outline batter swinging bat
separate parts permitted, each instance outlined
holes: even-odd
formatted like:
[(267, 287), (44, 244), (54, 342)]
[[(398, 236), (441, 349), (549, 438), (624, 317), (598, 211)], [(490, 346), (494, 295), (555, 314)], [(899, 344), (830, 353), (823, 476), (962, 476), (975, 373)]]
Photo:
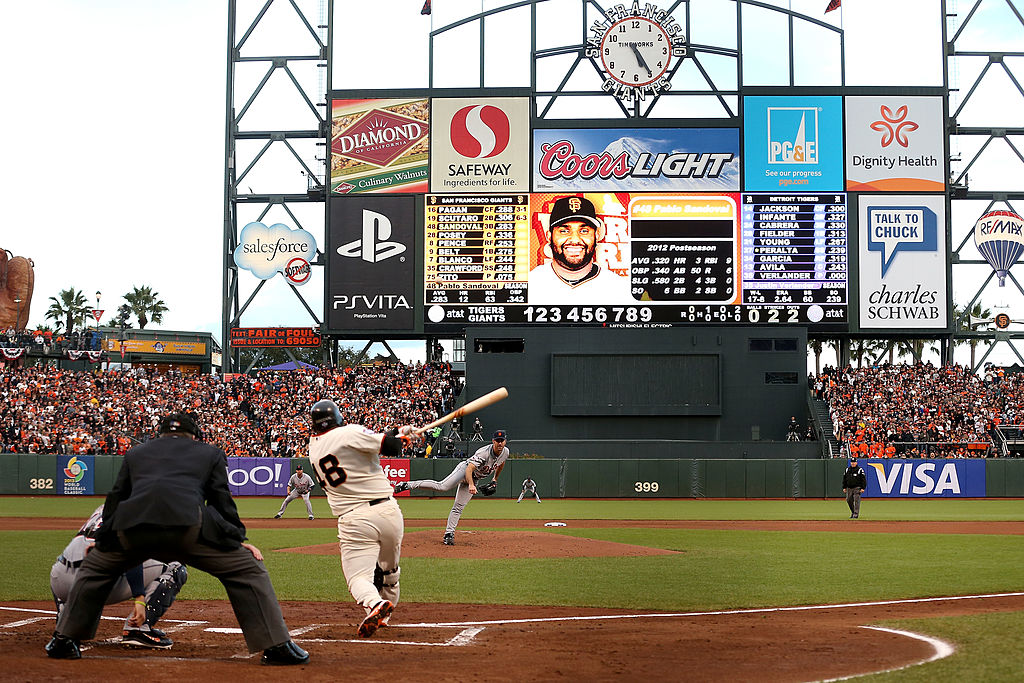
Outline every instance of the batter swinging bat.
[(420, 434), (452, 420), (477, 411), (505, 399), (508, 395), (508, 390), (504, 387), (500, 387), (466, 404), (462, 407), (445, 415), (438, 419), (422, 427), (415, 430), (415, 434)]

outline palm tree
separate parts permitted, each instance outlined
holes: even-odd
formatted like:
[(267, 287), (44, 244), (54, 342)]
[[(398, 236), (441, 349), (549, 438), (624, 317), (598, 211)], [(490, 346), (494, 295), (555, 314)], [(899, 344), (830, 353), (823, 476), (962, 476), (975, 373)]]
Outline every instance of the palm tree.
[(168, 309), (163, 301), (158, 298), (159, 294), (147, 286), (139, 287), (133, 285), (133, 290), (123, 296), (138, 320), (140, 329), (144, 329), (149, 322), (160, 323), (163, 315)]
[(74, 326), (75, 321), (82, 320), (84, 324), (85, 316), (92, 310), (82, 291), (76, 291), (73, 287), (59, 292), (59, 297), (49, 297), (50, 305), (45, 315), (45, 319), (53, 320), (57, 331), (71, 332)]
[[(965, 310), (958, 305), (954, 303), (954, 329), (957, 331), (974, 331), (970, 324), (970, 317), (989, 320), (992, 316), (992, 311), (978, 302), (973, 305), (970, 309)], [(976, 348), (982, 339), (974, 337), (967, 339), (960, 339), (955, 341), (956, 346), (966, 343), (970, 345), (970, 368), (973, 370), (975, 366)]]

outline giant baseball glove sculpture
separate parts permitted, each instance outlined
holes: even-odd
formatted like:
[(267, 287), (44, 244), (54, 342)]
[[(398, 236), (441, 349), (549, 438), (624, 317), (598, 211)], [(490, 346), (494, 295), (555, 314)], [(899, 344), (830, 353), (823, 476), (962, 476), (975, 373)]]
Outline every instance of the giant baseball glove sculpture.
[(34, 262), (30, 259), (13, 255), (10, 251), (0, 248), (0, 331), (9, 328), (24, 329), (29, 318), (29, 311), (34, 285)]
[(493, 480), (479, 487), (478, 488), (478, 492), (485, 496), (491, 496), (496, 492), (497, 484)]

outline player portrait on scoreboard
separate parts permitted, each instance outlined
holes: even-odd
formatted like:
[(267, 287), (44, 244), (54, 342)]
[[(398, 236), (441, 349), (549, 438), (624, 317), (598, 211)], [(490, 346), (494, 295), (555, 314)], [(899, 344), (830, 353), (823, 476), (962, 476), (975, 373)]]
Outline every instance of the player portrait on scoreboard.
[(629, 301), (628, 255), (624, 251), (629, 248), (624, 207), (613, 194), (591, 195), (601, 201), (600, 209), (588, 196), (566, 196), (548, 195), (549, 199), (541, 199), (539, 208), (534, 211), (531, 235), (531, 267), (528, 283), (528, 300), (529, 304), (604, 305)]

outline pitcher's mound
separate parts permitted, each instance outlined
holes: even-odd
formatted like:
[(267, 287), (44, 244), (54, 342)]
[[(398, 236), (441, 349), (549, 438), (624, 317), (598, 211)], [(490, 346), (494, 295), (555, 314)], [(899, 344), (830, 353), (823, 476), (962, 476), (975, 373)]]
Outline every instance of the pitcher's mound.
[[(402, 557), (455, 558), (464, 559), (598, 557), (623, 556), (644, 556), (674, 554), (676, 551), (576, 537), (554, 533), (535, 531), (456, 530), (454, 546), (442, 545), (443, 529), (406, 533), (402, 545)], [(284, 549), (280, 552), (289, 552), (333, 555), (339, 552), (337, 542), (305, 547)]]

